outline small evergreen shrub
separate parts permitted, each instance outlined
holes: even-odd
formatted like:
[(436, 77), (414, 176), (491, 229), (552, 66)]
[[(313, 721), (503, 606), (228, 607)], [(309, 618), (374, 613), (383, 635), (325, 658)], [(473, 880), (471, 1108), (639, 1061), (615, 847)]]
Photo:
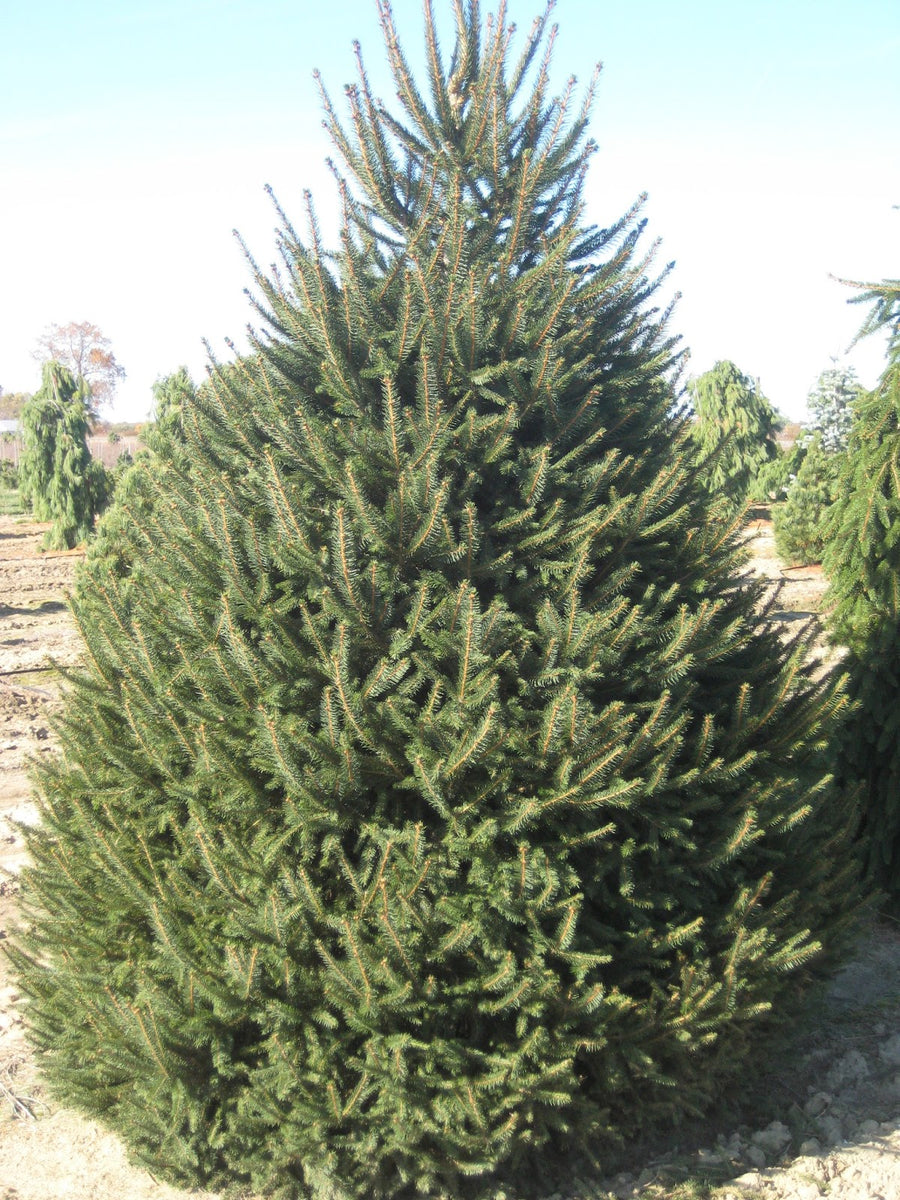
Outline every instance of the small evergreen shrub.
[(19, 479), (18, 469), (13, 461), (8, 459), (0, 459), (0, 487), (7, 489), (14, 489), (18, 487)]
[(8, 465), (13, 470), (0, 472), (0, 514), (8, 516), (22, 515), (25, 511), (18, 485), (18, 476), (13, 463), (4, 464), (4, 466)]
[(326, 253), (311, 213), (305, 241), (282, 219), (280, 273), (255, 276), (266, 331), (250, 353), (182, 397), (176, 436), (162, 440), (151, 472), (135, 466), (114, 509), (124, 549), (115, 559), (92, 551), (74, 606), (88, 654), (72, 675), (57, 731), (64, 753), (35, 767), (42, 822), (27, 833), (26, 925), (13, 952), (43, 1070), (58, 1094), (119, 1130), (134, 1151), (170, 1179), (287, 1197), (481, 1196), (556, 1150), (603, 1149), (615, 1138), (710, 1103), (838, 940), (854, 906), (856, 869), (843, 802), (823, 773), (823, 747), (841, 700), (831, 681), (812, 677), (802, 639), (787, 646), (759, 611), (760, 590), (742, 576), (741, 536), (696, 481), (695, 449), (673, 385), (682, 356), (657, 311), (635, 212), (605, 231), (582, 224), (587, 111), (550, 94), (545, 18), (511, 62), (509, 30), (459, 0), (455, 52), (446, 64), (427, 18), (427, 89), (411, 76), (386, 4), (380, 11), (400, 105), (389, 114), (371, 96), (361, 64), (345, 127), (325, 96), (326, 120), (345, 167), (341, 246)]

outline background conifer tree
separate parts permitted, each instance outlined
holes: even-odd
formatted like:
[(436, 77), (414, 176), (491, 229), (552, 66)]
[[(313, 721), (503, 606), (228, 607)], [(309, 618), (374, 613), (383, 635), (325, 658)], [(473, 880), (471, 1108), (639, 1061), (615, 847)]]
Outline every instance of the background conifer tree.
[(128, 560), (88, 576), (74, 607), (88, 651), (72, 678), (58, 729), (63, 755), (37, 768), (43, 824), (29, 833), (28, 927), (14, 953), (45, 1072), (62, 1096), (105, 1119), (166, 1176), (294, 1196), (482, 1195), (493, 1172), (531, 1165), (555, 1146), (567, 1153), (708, 1102), (748, 1053), (761, 1023), (797, 989), (848, 917), (856, 876), (841, 807), (822, 772), (822, 743), (839, 698), (806, 670), (802, 641), (786, 647), (758, 612), (759, 590), (741, 577), (739, 535), (713, 518), (672, 382), (681, 356), (658, 311), (636, 211), (608, 230), (583, 224), (587, 105), (551, 93), (546, 15), (514, 57), (504, 9), (482, 25), (477, 2), (457, 0), (455, 49), (444, 57), (426, 4), (426, 80), (413, 79), (386, 2), (379, 7), (400, 105), (389, 113), (372, 96), (361, 61), (344, 126), (323, 91), (327, 123), (341, 159), (342, 237), (335, 253), (323, 248), (310, 204), (305, 240), (283, 217), (280, 270), (256, 276), (264, 328), (251, 355), (213, 373), (184, 408), (185, 452), (171, 454), (148, 505), (122, 501), (136, 547)]
[(97, 526), (95, 542), (84, 566), (80, 598), (84, 611), (96, 602), (95, 582), (102, 586), (111, 573), (125, 590), (141, 586), (142, 555), (148, 546), (147, 530), (151, 523), (155, 494), (166, 489), (165, 478), (172, 469), (184, 469), (189, 463), (191, 451), (185, 446), (184, 427), (184, 411), (196, 401), (196, 387), (186, 367), (180, 367), (174, 372), (157, 380), (153, 386), (154, 408), (152, 421), (143, 434), (144, 447), (115, 479), (115, 503), (104, 513)]
[(184, 441), (184, 410), (195, 402), (196, 394), (196, 387), (186, 367), (181, 366), (174, 372), (157, 380), (152, 387), (154, 402), (153, 420), (144, 437), (151, 449), (158, 448), (163, 440)]
[(820, 374), (806, 401), (812, 422), (788, 454), (782, 454), (761, 468), (750, 491), (756, 498), (763, 499), (767, 489), (773, 499), (786, 501), (774, 510), (774, 525), (778, 554), (789, 563), (819, 563), (825, 550), (831, 505), (836, 499), (853, 418), (853, 406), (861, 392), (852, 368), (839, 367), (836, 363)]
[(822, 372), (807, 397), (807, 404), (811, 417), (811, 429), (818, 434), (822, 449), (827, 453), (837, 453), (846, 449), (853, 421), (854, 406), (862, 391), (852, 367), (841, 367), (833, 360), (833, 365)]
[(777, 452), (774, 436), (778, 421), (777, 414), (760, 390), (758, 382), (743, 374), (733, 362), (727, 360), (716, 363), (712, 369), (689, 381), (688, 388), (695, 415), (692, 431), (702, 457), (702, 480), (709, 491), (736, 504), (743, 503), (757, 474), (765, 464), (775, 459)]
[(773, 522), (778, 553), (788, 564), (808, 564), (821, 562), (828, 540), (827, 533), (831, 508), (840, 492), (844, 453), (827, 449), (818, 431), (805, 447), (796, 475), (787, 485), (784, 503), (775, 508)]
[(56, 362), (44, 363), (41, 387), (22, 409), (23, 453), (20, 473), (23, 499), (30, 504), (37, 520), (53, 522), (43, 542), (47, 549), (67, 549), (87, 540), (93, 529), (95, 515), (106, 505), (109, 487), (102, 464), (93, 462), (85, 441), (90, 429), (87, 405), (90, 393), (83, 380), (74, 378), (67, 368)]
[(749, 501), (763, 504), (778, 503), (786, 499), (788, 490), (799, 471), (806, 456), (808, 446), (802, 439), (798, 438), (788, 449), (782, 449), (776, 445), (776, 455), (761, 466), (751, 483), (747, 495)]
[(888, 327), (887, 365), (875, 390), (858, 398), (854, 425), (830, 523), (824, 566), (832, 585), (827, 599), (833, 607), (832, 624), (836, 639), (847, 646), (848, 691), (856, 704), (841, 727), (838, 743), (840, 773), (848, 784), (860, 779), (864, 784), (863, 835), (870, 883), (887, 893), (895, 908), (900, 902), (900, 704), (897, 697), (900, 674), (900, 283), (894, 280), (869, 288), (861, 297), (873, 302), (872, 314), (862, 329), (864, 334)]

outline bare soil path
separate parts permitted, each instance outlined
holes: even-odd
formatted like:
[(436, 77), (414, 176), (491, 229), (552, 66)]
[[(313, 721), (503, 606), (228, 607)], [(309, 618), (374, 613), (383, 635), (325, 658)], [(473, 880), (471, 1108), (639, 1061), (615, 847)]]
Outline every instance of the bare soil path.
[[(861, 934), (857, 958), (840, 973), (787, 1054), (764, 1078), (751, 1123), (735, 1127), (713, 1120), (685, 1129), (680, 1142), (627, 1163), (618, 1175), (601, 1183), (572, 1179), (569, 1189), (548, 1200), (606, 1200), (610, 1197), (728, 1197), (804, 1200), (826, 1195), (835, 1200), (900, 1200), (900, 927), (880, 926)], [(22, 841), (13, 824), (35, 818), (24, 767), (31, 756), (52, 751), (46, 719), (56, 700), (57, 678), (48, 658), (63, 666), (75, 662), (80, 646), (64, 601), (80, 554), (40, 554), (40, 539), (46, 526), (0, 515), (0, 942), (14, 917)], [(217, 1200), (212, 1195), (170, 1188), (128, 1163), (120, 1142), (95, 1123), (52, 1104), (44, 1094), (27, 1047), (6, 960), (0, 954), (0, 1200)], [(784, 570), (775, 554), (770, 522), (758, 519), (747, 528), (753, 570), (784, 583), (777, 605), (787, 630), (819, 609), (826, 585), (818, 566)], [(823, 659), (834, 657), (822, 642), (819, 652)]]

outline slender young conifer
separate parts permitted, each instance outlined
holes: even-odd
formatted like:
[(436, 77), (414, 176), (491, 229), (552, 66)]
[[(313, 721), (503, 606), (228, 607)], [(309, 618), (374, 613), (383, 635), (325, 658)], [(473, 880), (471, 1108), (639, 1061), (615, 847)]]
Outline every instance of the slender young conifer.
[(70, 549), (89, 538), (93, 530), (95, 516), (107, 502), (109, 486), (102, 464), (93, 462), (86, 441), (90, 426), (88, 409), (90, 390), (82, 378), (77, 379), (59, 362), (48, 362), (43, 365), (41, 388), (25, 404), (22, 414), (24, 448), (21, 472), (23, 498), (30, 504), (37, 520), (53, 522), (43, 541), (46, 549)]

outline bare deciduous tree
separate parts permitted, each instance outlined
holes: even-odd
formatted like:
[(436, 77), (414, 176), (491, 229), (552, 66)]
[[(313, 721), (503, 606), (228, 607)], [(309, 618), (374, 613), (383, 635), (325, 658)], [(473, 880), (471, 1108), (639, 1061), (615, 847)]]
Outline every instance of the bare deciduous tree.
[(57, 361), (67, 367), (76, 378), (80, 376), (89, 385), (93, 415), (102, 408), (111, 405), (117, 383), (126, 373), (111, 350), (111, 342), (97, 326), (87, 321), (50, 325), (38, 339), (34, 357), (42, 362)]

